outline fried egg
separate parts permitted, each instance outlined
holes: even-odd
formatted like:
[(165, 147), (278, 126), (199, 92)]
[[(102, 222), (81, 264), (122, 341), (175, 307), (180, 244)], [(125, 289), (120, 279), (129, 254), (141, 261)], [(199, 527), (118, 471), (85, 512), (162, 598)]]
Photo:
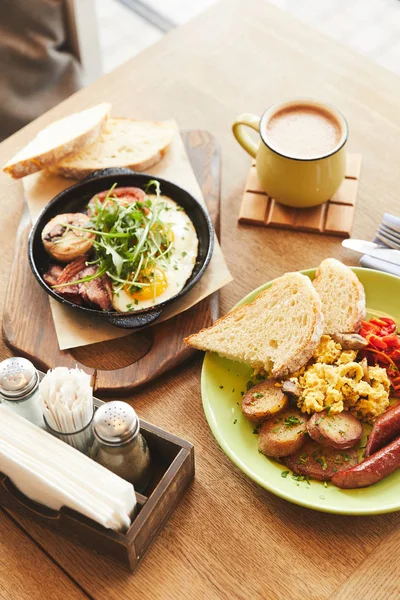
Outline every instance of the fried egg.
[(155, 267), (150, 267), (140, 273), (139, 281), (152, 283), (139, 290), (132, 290), (126, 286), (114, 292), (112, 302), (114, 309), (120, 312), (129, 312), (146, 308), (159, 304), (172, 297), (181, 291), (192, 272), (196, 262), (198, 250), (198, 238), (192, 222), (184, 210), (173, 200), (165, 196), (148, 195), (147, 197), (154, 203), (162, 203), (163, 207), (159, 214), (159, 220), (169, 225), (171, 234), (172, 247), (167, 261), (157, 263)]

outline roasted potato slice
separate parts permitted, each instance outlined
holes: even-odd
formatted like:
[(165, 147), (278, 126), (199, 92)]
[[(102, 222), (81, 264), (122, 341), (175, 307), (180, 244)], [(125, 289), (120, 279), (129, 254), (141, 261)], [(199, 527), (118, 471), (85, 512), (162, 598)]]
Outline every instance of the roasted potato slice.
[(244, 396), (242, 402), (242, 413), (251, 421), (260, 421), (275, 415), (284, 410), (288, 405), (288, 398), (282, 391), (281, 387), (276, 385), (276, 380), (268, 380), (251, 388)]
[(329, 481), (336, 473), (347, 469), (356, 465), (358, 461), (356, 452), (352, 450), (341, 451), (322, 446), (314, 441), (307, 441), (302, 448), (298, 450), (293, 454), (284, 458), (285, 465), (295, 473), (301, 475), (308, 476), (311, 478), (323, 481)]
[(297, 451), (302, 445), (305, 439), (307, 417), (297, 409), (287, 409), (278, 415), (264, 422), (260, 428), (259, 443), (259, 450), (267, 456), (278, 457), (282, 457), (287, 456)]
[(318, 413), (314, 413), (307, 423), (307, 431), (311, 438), (323, 445), (338, 449), (346, 449), (351, 448), (361, 439), (363, 432), (363, 428), (361, 422), (353, 415), (346, 411), (340, 413), (335, 415), (328, 415), (326, 411)]

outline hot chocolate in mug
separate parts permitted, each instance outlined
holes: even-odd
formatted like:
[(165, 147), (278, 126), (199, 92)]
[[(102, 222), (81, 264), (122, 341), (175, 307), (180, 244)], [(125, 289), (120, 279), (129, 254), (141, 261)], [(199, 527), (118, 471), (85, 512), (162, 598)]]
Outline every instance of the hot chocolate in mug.
[[(262, 187), (268, 195), (280, 203), (289, 206), (299, 208), (319, 205), (331, 198), (342, 182), (345, 176), (346, 160), (345, 146), (348, 136), (348, 127), (344, 116), (335, 108), (327, 104), (309, 99), (298, 99), (277, 104), (271, 107), (260, 117), (246, 113), (237, 117), (232, 127), (235, 138), (248, 153), (255, 158), (258, 177)], [(258, 145), (245, 130), (244, 125), (258, 131), (261, 139)]]

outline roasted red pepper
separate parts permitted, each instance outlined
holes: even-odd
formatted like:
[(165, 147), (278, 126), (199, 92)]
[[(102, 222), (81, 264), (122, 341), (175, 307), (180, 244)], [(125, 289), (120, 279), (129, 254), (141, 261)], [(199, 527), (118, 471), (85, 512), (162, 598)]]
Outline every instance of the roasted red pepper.
[(396, 395), (400, 395), (400, 337), (396, 332), (397, 327), (395, 321), (387, 317), (380, 318), (374, 317), (367, 322), (362, 322), (360, 334), (367, 339), (368, 345), (362, 353), (370, 363), (372, 362), (386, 368), (389, 379)]

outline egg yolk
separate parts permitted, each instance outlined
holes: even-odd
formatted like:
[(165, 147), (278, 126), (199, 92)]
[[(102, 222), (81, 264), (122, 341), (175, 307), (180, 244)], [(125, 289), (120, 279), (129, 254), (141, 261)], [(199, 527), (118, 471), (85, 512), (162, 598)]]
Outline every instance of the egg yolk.
[(165, 250), (167, 245), (172, 244), (175, 240), (175, 236), (173, 231), (171, 228), (163, 226), (162, 226), (157, 225), (153, 226), (152, 231), (157, 232), (159, 232), (165, 236), (166, 240), (166, 244), (161, 244), (162, 251), (163, 250)]
[(150, 300), (161, 295), (167, 288), (168, 282), (166, 275), (162, 269), (158, 267), (152, 267), (147, 269), (138, 276), (139, 282), (148, 284), (139, 291), (131, 292), (129, 286), (125, 286), (125, 290), (132, 299), (143, 300)]

